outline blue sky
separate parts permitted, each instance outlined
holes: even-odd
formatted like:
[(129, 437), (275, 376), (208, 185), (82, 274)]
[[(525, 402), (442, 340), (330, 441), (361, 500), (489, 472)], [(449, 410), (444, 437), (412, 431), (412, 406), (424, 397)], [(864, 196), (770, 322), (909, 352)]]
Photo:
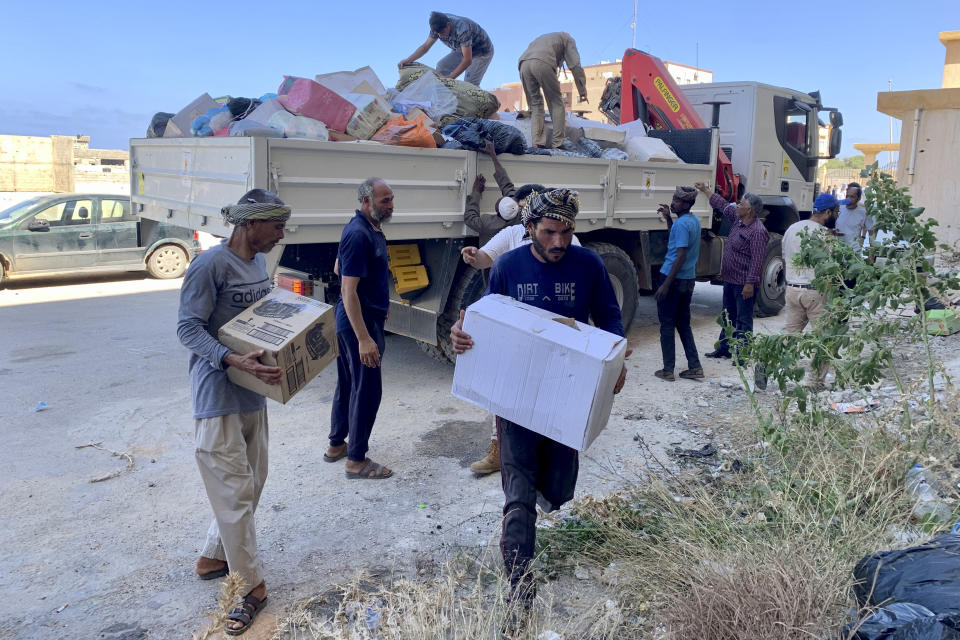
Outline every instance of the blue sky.
[[(371, 65), (387, 87), (397, 81), (396, 62), (410, 54), (426, 38), (429, 11), (436, 9), (473, 18), (489, 32), (497, 52), (482, 84), (487, 90), (518, 79), (516, 59), (535, 36), (552, 31), (568, 31), (575, 37), (584, 65), (619, 58), (632, 41), (633, 0), (526, 2), (491, 0), (475, 3), (371, 0), (348, 2), (261, 1), (132, 3), (128, 1), (7, 3), (4, 9), (4, 61), (0, 69), (0, 134), (39, 135), (89, 134), (94, 148), (126, 148), (129, 137), (141, 137), (156, 111), (176, 111), (202, 93), (254, 97), (276, 89), (284, 74), (308, 76)], [(714, 72), (716, 81), (754, 80), (805, 91), (820, 90), (826, 105), (839, 107), (845, 116), (843, 156), (853, 155), (853, 142), (886, 142), (889, 118), (876, 112), (876, 95), (892, 80), (895, 91), (940, 87), (945, 50), (936, 37), (939, 31), (960, 29), (960, 0), (868, 1), (802, 3), (689, 1), (668, 3), (640, 0), (636, 46), (663, 59), (692, 65), (698, 63)], [(448, 50), (438, 42), (422, 61), (432, 65)], [(671, 6), (677, 15), (664, 15)]]

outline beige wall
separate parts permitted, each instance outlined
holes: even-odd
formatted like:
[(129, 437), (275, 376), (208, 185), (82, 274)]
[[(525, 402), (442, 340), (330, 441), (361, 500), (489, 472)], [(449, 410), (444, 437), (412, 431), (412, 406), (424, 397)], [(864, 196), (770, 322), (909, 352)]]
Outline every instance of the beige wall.
[(89, 136), (56, 136), (44, 137), (0, 135), (0, 192), (61, 192), (102, 190), (113, 193), (127, 188), (129, 177), (126, 151), (89, 149)]

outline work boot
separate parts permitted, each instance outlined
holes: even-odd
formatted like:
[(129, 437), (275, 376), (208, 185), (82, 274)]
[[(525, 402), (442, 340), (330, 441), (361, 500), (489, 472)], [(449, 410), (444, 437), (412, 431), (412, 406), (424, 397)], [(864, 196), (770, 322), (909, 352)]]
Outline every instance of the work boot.
[(470, 465), (470, 470), (475, 473), (481, 475), (485, 475), (500, 471), (500, 458), (499, 445), (497, 440), (491, 440), (490, 448), (485, 457), (475, 462)]

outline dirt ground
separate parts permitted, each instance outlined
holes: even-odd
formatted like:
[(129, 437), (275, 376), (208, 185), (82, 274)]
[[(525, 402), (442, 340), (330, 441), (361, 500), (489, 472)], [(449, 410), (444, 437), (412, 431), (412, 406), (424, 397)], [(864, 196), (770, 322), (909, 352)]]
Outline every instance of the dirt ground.
[[(217, 582), (199, 581), (192, 571), (211, 515), (195, 464), (186, 353), (175, 338), (178, 281), (152, 281), (137, 275), (118, 280), (15, 284), (0, 292), (0, 378), (5, 402), (0, 403), (0, 433), (5, 444), (0, 474), (0, 637), (21, 639), (67, 637), (125, 640), (187, 637), (203, 628), (217, 596)], [(346, 481), (342, 465), (322, 462), (336, 371), (330, 367), (286, 406), (270, 403), (270, 472), (257, 515), (258, 536), (271, 603), (247, 638), (260, 637), (284, 607), (349, 578), (357, 569), (374, 567), (407, 573), (447, 557), (452, 550), (496, 544), (502, 501), (499, 474), (477, 479), (467, 468), (489, 445), (490, 419), (483, 411), (449, 395), (453, 368), (431, 360), (409, 339), (389, 335), (384, 362), (384, 396), (369, 455), (396, 470), (396, 477), (384, 482)], [(698, 448), (721, 419), (734, 419), (750, 409), (728, 361), (703, 360), (708, 380), (664, 382), (651, 375), (661, 365), (654, 300), (643, 297), (628, 339), (634, 349), (627, 382), (605, 431), (582, 457), (577, 495), (603, 494), (645, 475), (636, 435), (660, 452), (669, 447)], [(711, 350), (721, 303), (721, 288), (698, 283), (692, 308), (699, 352)], [(757, 320), (757, 331), (778, 332), (779, 317)], [(117, 470), (119, 475), (100, 482), (89, 481)], [(110, 451), (132, 455), (132, 469), (125, 460)], [(98, 442), (105, 450), (76, 447)]]

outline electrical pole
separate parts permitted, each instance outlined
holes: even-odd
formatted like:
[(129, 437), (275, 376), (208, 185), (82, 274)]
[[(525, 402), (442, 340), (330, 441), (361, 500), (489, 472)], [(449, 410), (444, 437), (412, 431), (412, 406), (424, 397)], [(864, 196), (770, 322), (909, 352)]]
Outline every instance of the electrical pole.
[[(889, 142), (892, 146), (893, 142), (893, 118), (892, 114), (889, 118)], [(892, 171), (894, 168), (893, 150), (891, 150), (889, 153), (889, 167)], [(888, 92), (892, 91), (892, 79), (888, 79)]]
[(634, 13), (632, 26), (633, 32), (632, 48), (636, 49), (636, 32), (637, 24), (638, 4), (638, 0), (634, 0)]

